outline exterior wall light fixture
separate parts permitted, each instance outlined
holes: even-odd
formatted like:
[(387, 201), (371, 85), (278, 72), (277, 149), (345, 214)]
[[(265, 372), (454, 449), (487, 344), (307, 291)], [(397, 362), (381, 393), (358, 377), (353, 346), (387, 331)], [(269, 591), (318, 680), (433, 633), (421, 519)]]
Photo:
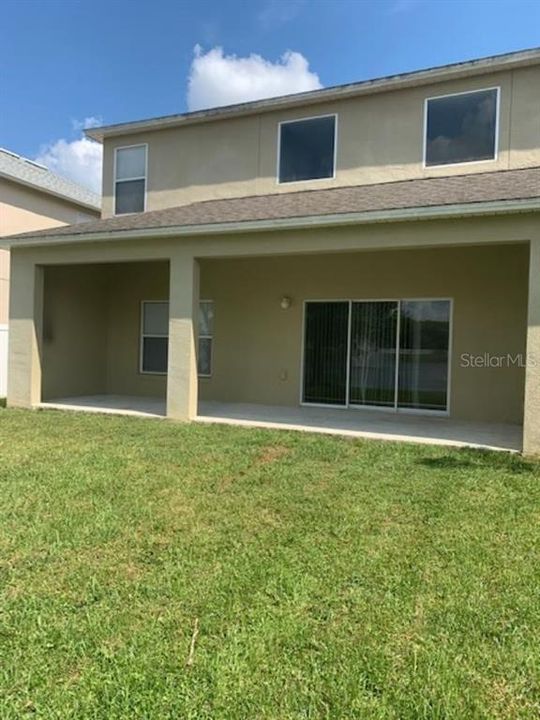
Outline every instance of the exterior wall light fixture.
[(288, 310), (290, 307), (292, 302), (290, 297), (288, 296), (284, 296), (281, 298), (280, 305), (282, 310)]

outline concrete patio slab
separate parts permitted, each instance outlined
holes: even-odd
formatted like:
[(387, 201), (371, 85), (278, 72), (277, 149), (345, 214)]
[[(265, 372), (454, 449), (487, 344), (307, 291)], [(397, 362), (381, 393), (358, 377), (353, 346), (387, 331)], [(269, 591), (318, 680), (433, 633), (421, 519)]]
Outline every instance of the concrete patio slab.
[(362, 409), (342, 409), (307, 407), (286, 407), (210, 402), (200, 402), (198, 421), (305, 431), (381, 440), (404, 441), (419, 443), (520, 452), (522, 442), (522, 429), (520, 425), (463, 422), (446, 417), (387, 412)]
[[(233, 403), (199, 402), (199, 411), (196, 421), (202, 423), (218, 423), (238, 426), (293, 430), (380, 440), (403, 441), (425, 444), (485, 449), (512, 452), (520, 452), (522, 448), (522, 427), (518, 425), (464, 422), (445, 417), (376, 411), (363, 409), (342, 409), (311, 407), (291, 407)], [(166, 414), (166, 403), (162, 398), (110, 395), (103, 395), (59, 398), (39, 404), (41, 408), (137, 416), (163, 419)]]
[(40, 403), (39, 407), (43, 409), (51, 409), (97, 413), (113, 414), (160, 418), (164, 418), (166, 414), (166, 404), (164, 399), (148, 397), (113, 395), (102, 394), (98, 395), (60, 398)]

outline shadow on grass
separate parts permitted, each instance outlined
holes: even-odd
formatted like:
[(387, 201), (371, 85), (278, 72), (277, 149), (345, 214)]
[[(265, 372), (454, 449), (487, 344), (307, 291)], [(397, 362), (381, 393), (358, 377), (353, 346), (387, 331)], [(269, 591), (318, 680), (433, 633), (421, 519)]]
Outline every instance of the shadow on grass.
[(0, 397), (0, 409), (2, 408), (6, 408), (7, 401), (6, 398), (4, 398)]
[(420, 465), (437, 470), (480, 469), (498, 469), (515, 474), (532, 473), (539, 468), (535, 462), (528, 462), (517, 456), (502, 453), (498, 454), (494, 453), (477, 451), (473, 454), (464, 450), (462, 455), (447, 455), (440, 457), (425, 457), (415, 461)]

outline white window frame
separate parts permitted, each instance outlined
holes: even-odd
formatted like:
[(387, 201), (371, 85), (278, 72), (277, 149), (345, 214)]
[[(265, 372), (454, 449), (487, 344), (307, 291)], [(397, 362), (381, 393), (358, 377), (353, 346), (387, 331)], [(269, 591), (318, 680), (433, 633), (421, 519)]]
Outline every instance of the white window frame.
[[(337, 167), (338, 130), (338, 113), (330, 113), (321, 115), (301, 117), (278, 122), (277, 153), (277, 160), (276, 165), (277, 169), (276, 184), (282, 186), (288, 186), (311, 182), (320, 182), (334, 180), (336, 179)], [(281, 135), (281, 129), (283, 125), (318, 119), (328, 118), (329, 117), (334, 117), (334, 143), (333, 166), (333, 173), (330, 177), (280, 182)]]
[(148, 375), (166, 376), (169, 372), (167, 370), (163, 372), (157, 371), (144, 370), (143, 363), (144, 339), (147, 338), (169, 338), (169, 333), (166, 334), (144, 333), (144, 311), (145, 305), (156, 304), (165, 304), (169, 305), (169, 300), (142, 300), (140, 304), (140, 328), (139, 351), (139, 374)]
[[(299, 400), (300, 406), (393, 413), (400, 414), (420, 415), (450, 417), (451, 413), (451, 401), (453, 358), (454, 315), (454, 297), (401, 297), (395, 298), (382, 297), (380, 298), (326, 298), (304, 299), (303, 306), (301, 350), (300, 385)], [(444, 301), (449, 302), (449, 330), (446, 410), (433, 410), (422, 408), (400, 408), (397, 403), (398, 393), (399, 362), (400, 358), (399, 353), (401, 333), (400, 321), (401, 313), (401, 302), (429, 302)], [(351, 314), (351, 307), (354, 302), (394, 302), (398, 304), (397, 353), (395, 373), (394, 406), (380, 406), (351, 404), (349, 399), (350, 375)], [(346, 390), (346, 403), (339, 405), (304, 402), (304, 365), (306, 318), (307, 303), (328, 303), (330, 302), (341, 302), (348, 303), (349, 310), (347, 347)]]
[[(210, 374), (198, 373), (198, 377), (203, 378), (211, 378), (213, 374), (214, 348), (214, 335), (213, 331), (211, 335), (205, 335), (198, 333), (197, 338), (198, 338), (197, 349), (197, 360), (198, 362), (199, 350), (199, 341), (202, 339), (211, 340), (210, 359)], [(215, 315), (214, 309), (215, 307), (214, 301), (209, 299), (202, 299), (202, 297), (199, 301), (199, 306), (204, 303), (212, 305), (213, 314), (215, 318)]]
[[(165, 304), (169, 305), (169, 300), (142, 300), (140, 304), (140, 319), (139, 342), (139, 373), (145, 375), (151, 375), (164, 376), (168, 374), (167, 372), (151, 371), (143, 369), (143, 360), (144, 338), (158, 338), (169, 337), (169, 333), (165, 334), (144, 333), (144, 306), (150, 304)], [(210, 368), (210, 374), (197, 374), (201, 378), (211, 378), (213, 373), (214, 353), (214, 334), (210, 335), (201, 335), (197, 334), (197, 358), (198, 360), (199, 347), (198, 343), (199, 339), (211, 339)], [(203, 303), (208, 303), (215, 307), (213, 300), (205, 299), (199, 299), (198, 307)]]
[[(147, 194), (148, 162), (148, 143), (140, 143), (136, 144), (115, 147), (114, 152), (113, 186), (113, 215), (117, 217), (116, 202), (117, 195), (116, 191), (117, 183), (128, 182), (139, 180), (144, 180), (144, 189), (143, 212), (146, 212), (147, 206)], [(141, 148), (144, 147), (145, 151), (145, 176), (117, 179), (117, 159), (118, 151), (129, 149)], [(139, 213), (122, 213), (119, 215), (126, 215), (137, 214)]]
[[(465, 166), (486, 163), (492, 163), (498, 161), (499, 144), (500, 106), (501, 86), (494, 86), (492, 87), (486, 87), (476, 88), (465, 91), (445, 94), (436, 96), (426, 97), (424, 100), (424, 120), (423, 143), (423, 168), (427, 170), (439, 168)], [(496, 106), (494, 156), (491, 158), (480, 160), (462, 161), (453, 163), (433, 164), (427, 165), (427, 133), (428, 105), (429, 101), (482, 92), (492, 91), (496, 90)]]

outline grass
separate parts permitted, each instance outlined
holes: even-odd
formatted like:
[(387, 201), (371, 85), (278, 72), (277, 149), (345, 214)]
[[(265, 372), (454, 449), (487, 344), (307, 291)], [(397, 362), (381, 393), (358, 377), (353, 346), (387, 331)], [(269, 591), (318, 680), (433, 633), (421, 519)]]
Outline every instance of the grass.
[[(1, 561), (0, 718), (200, 720), (415, 719), (537, 718), (540, 711), (540, 552), (540, 466), (515, 456), (420, 446), (355, 441), (323, 436), (99, 416), (0, 410), (0, 555)], [(186, 664), (196, 618), (200, 624), (191, 667)]]

